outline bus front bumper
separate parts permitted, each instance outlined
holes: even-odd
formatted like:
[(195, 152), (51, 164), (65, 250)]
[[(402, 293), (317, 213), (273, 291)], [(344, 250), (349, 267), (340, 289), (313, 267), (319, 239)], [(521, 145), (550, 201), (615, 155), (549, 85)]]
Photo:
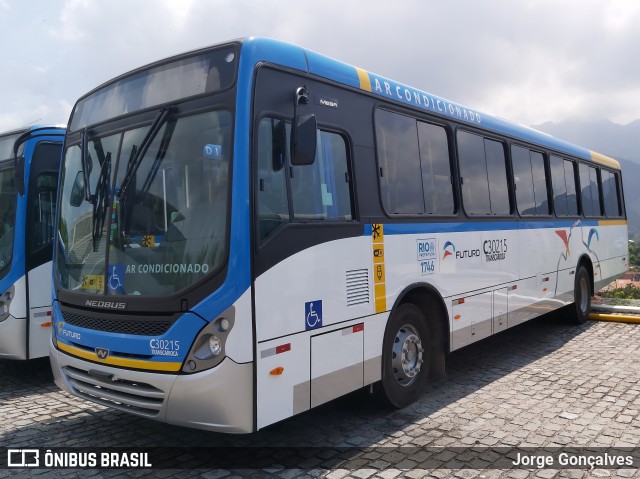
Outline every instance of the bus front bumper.
[(24, 318), (16, 318), (10, 315), (4, 321), (0, 322), (0, 359), (18, 359), (23, 360), (27, 359), (26, 342), (26, 330), (27, 320)]
[(50, 340), (50, 359), (55, 382), (62, 389), (74, 395), (100, 404), (159, 421), (177, 425), (228, 433), (248, 433), (254, 431), (253, 410), (253, 363), (238, 364), (227, 358), (215, 368), (190, 375), (174, 374), (163, 374), (125, 369), (98, 364), (74, 357), (57, 350)]

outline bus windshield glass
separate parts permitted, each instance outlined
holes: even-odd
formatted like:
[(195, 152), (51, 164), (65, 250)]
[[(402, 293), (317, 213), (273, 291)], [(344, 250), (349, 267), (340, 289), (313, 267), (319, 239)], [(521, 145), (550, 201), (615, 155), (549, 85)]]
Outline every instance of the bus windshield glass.
[(11, 261), (13, 250), (13, 241), (16, 212), (17, 191), (15, 185), (15, 171), (12, 160), (8, 162), (0, 163), (0, 275), (7, 269)]
[[(175, 117), (168, 116), (154, 134), (149, 134), (150, 125), (139, 127), (100, 137), (88, 137), (84, 160), (79, 143), (66, 148), (61, 175), (60, 218), (58, 223), (57, 262), (61, 287), (86, 293), (124, 295), (165, 296), (186, 288), (218, 270), (225, 264), (227, 255), (229, 181), (232, 137), (232, 115), (226, 109)], [(90, 199), (84, 193), (84, 167), (88, 170)], [(142, 143), (148, 143), (148, 147), (140, 150)], [(124, 181), (127, 188), (120, 191)]]

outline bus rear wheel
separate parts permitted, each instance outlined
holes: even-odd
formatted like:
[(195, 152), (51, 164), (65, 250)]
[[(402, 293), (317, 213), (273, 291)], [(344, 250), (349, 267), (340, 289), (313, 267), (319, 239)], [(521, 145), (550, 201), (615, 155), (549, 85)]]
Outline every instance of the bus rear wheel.
[(426, 387), (432, 362), (432, 337), (429, 333), (429, 327), (422, 311), (416, 305), (407, 303), (399, 306), (392, 314), (386, 327), (383, 344), (382, 365), (382, 387), (385, 398), (394, 407), (401, 408), (413, 403), (420, 395)]
[(580, 265), (576, 272), (574, 288), (574, 311), (573, 318), (574, 322), (581, 324), (587, 321), (591, 305), (591, 297), (592, 297), (590, 276), (585, 266)]

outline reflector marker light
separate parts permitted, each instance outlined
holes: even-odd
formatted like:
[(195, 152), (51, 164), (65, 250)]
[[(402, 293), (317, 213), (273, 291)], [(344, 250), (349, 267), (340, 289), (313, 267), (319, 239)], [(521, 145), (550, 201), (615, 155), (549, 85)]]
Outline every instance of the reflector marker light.
[(284, 368), (282, 367), (277, 367), (273, 369), (272, 369), (269, 374), (274, 376), (281, 375), (283, 374), (284, 370)]
[(281, 345), (261, 351), (261, 358), (264, 358), (272, 356), (278, 354), (286, 352), (291, 350), (291, 343), (288, 343)]
[(342, 330), (342, 336), (343, 336), (363, 331), (364, 329), (364, 325), (365, 324), (361, 323), (351, 327), (347, 327), (343, 329)]
[(457, 305), (464, 304), (465, 302), (465, 298), (460, 298), (452, 300), (452, 305)]

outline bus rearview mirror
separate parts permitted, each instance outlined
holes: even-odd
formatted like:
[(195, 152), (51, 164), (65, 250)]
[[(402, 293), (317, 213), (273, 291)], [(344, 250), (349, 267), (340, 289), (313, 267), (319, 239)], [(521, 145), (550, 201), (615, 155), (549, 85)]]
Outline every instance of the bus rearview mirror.
[(80, 206), (85, 198), (84, 195), (84, 177), (82, 171), (78, 171), (71, 190), (69, 201), (71, 206), (76, 207)]
[(291, 161), (292, 165), (312, 165), (315, 159), (316, 147), (316, 140), (317, 125), (316, 118), (314, 114), (300, 115), (295, 117), (295, 123), (292, 138), (292, 156)]

